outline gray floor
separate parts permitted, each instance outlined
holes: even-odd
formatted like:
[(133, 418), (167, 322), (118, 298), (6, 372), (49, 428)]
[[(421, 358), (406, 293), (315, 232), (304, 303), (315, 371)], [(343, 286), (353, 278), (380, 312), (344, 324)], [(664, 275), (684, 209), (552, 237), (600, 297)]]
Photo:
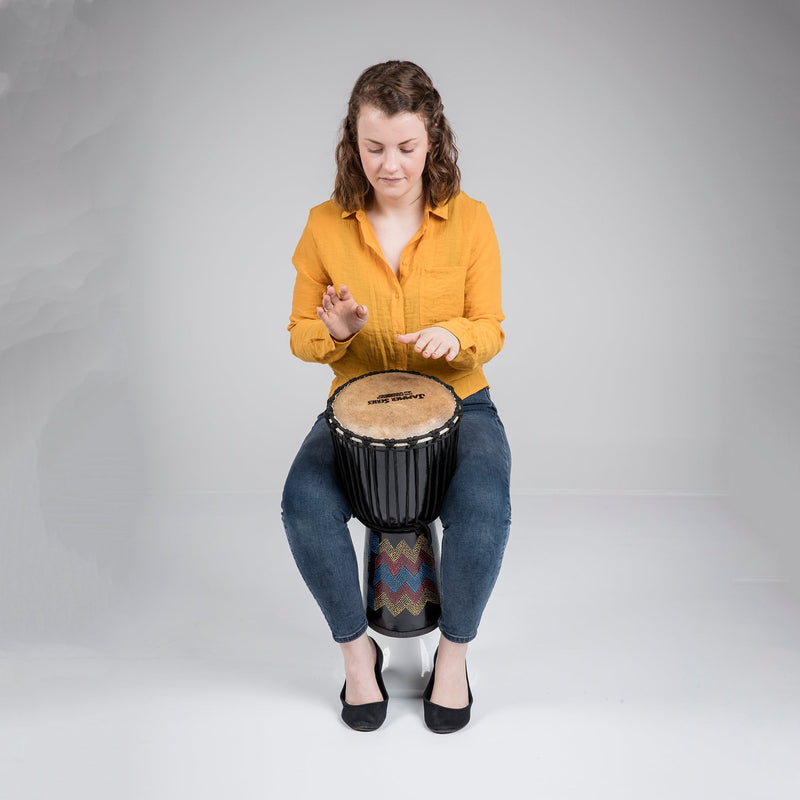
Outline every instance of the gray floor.
[(110, 599), (65, 638), (6, 645), (0, 655), (0, 795), (11, 800), (237, 798), (393, 795), (489, 796), (512, 790), (515, 797), (655, 800), (659, 798), (795, 798), (800, 796), (800, 606), (777, 557), (727, 515), (721, 497), (515, 497), (514, 525), (504, 569), (468, 661), (475, 702), (471, 727), (454, 736), (434, 736), (423, 727), (418, 693), (425, 681), (422, 671), (436, 638), (379, 641), (390, 650), (386, 679), (391, 698), (387, 723), (377, 734), (352, 733), (338, 718), (342, 677), (338, 652), (291, 563), (277, 516), (277, 498), (256, 495), (150, 499), (140, 521), (139, 536), (111, 577)]

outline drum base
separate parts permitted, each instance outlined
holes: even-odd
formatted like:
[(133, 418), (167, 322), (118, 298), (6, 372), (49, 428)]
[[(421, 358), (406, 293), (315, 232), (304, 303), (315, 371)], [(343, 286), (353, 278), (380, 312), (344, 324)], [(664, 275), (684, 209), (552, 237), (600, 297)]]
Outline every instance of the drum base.
[(388, 637), (403, 638), (420, 636), (437, 629), (440, 610), (437, 574), (438, 552), (438, 541), (433, 524), (420, 531), (376, 532), (367, 527), (365, 533), (365, 592), (367, 621), (371, 629)]
[(421, 636), (438, 629), (438, 623), (435, 623), (429, 627), (418, 629), (409, 630), (386, 628), (382, 627), (378, 622), (369, 621), (368, 626), (371, 630), (382, 635), (393, 638), (411, 638)]

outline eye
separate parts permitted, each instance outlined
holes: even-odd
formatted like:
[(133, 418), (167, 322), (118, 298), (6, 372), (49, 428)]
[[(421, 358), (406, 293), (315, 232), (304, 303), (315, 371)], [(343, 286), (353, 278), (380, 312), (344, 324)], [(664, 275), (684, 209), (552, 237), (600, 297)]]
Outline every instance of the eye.
[(411, 154), (414, 152), (414, 148), (409, 149), (405, 149), (401, 148), (401, 152), (404, 154)]

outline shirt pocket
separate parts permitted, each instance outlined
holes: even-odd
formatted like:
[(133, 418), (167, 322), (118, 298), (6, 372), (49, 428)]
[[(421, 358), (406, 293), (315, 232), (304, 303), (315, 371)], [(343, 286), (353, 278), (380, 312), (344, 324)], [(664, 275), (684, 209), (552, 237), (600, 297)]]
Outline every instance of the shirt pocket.
[(463, 316), (465, 299), (466, 266), (438, 266), (424, 268), (421, 275), (420, 290), (420, 321), (423, 328), (454, 318)]

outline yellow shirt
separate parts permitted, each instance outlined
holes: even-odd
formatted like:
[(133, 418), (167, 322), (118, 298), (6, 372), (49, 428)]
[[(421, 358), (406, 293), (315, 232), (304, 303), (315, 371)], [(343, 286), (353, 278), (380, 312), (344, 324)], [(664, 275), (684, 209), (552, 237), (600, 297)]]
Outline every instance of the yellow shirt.
[[(377, 370), (400, 369), (432, 375), (451, 385), (462, 399), (488, 385), (481, 366), (498, 353), (503, 345), (500, 258), (496, 236), (486, 207), (462, 192), (447, 204), (425, 212), (423, 222), (402, 253), (398, 277), (388, 265), (364, 209), (348, 214), (331, 200), (312, 209), (293, 258), (296, 275), (289, 329), (291, 351), (302, 360), (330, 364), (335, 375), (330, 392), (356, 376)], [(370, 315), (364, 328), (346, 342), (335, 342), (315, 313), (328, 284), (338, 289), (346, 284), (357, 302), (367, 306)], [(396, 342), (395, 334), (413, 332), (435, 325), (446, 328), (460, 340), (460, 351), (454, 360), (424, 358), (410, 346)]]

